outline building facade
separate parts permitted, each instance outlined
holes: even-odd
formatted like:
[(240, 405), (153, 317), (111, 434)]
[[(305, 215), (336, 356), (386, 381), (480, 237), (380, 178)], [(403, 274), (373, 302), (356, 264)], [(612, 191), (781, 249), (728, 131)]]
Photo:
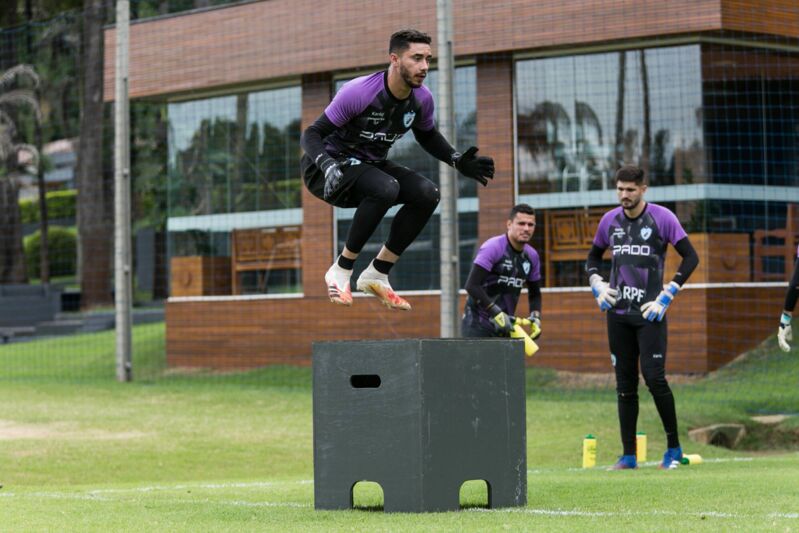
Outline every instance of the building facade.
[[(486, 189), (460, 179), (458, 205), (461, 285), (479, 242), (504, 231), (507, 210), (516, 202), (528, 202), (538, 210), (534, 244), (544, 258), (544, 333), (534, 364), (581, 371), (609, 370), (604, 321), (586, 287), (582, 267), (600, 214), (616, 204), (612, 175), (620, 163), (639, 164), (651, 181), (646, 198), (675, 210), (701, 256), (701, 264), (670, 312), (670, 371), (708, 373), (772, 334), (799, 237), (799, 186), (799, 6), (790, 1), (700, 1), (514, 2), (454, 1), (456, 146), (476, 145), (496, 160), (496, 177)], [(316, 119), (345, 80), (386, 67), (388, 35), (405, 26), (435, 33), (435, 2), (412, 1), (396, 5), (374, 2), (268, 0), (142, 21), (131, 25), (130, 97), (168, 102), (168, 221), (172, 296), (167, 303), (167, 358), (170, 365), (241, 369), (275, 363), (308, 364), (313, 340), (439, 336), (438, 214), (395, 267), (391, 281), (415, 306), (408, 315), (387, 311), (366, 297), (347, 310), (328, 304), (323, 278), (352, 220), (352, 211), (332, 208), (308, 194), (299, 176), (299, 133)], [(389, 157), (438, 179), (438, 164), (408, 138), (397, 143)], [(106, 31), (106, 96), (113, 95), (114, 29)], [(384, 241), (392, 210), (355, 267), (362, 268)], [(666, 267), (669, 277), (677, 264), (673, 251)], [(436, 94), (436, 72), (426, 82)]]

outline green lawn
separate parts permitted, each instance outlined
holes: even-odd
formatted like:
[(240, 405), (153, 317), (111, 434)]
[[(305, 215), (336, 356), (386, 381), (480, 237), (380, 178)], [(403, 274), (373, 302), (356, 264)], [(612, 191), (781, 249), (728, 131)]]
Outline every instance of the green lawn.
[[(151, 377), (129, 385), (113, 382), (113, 337), (105, 333), (35, 343), (0, 346), (2, 400), (0, 412), (0, 530), (117, 531), (542, 531), (590, 531), (759, 530), (799, 531), (799, 455), (796, 451), (738, 452), (695, 445), (684, 436), (688, 427), (703, 423), (738, 420), (751, 424), (750, 413), (794, 407), (799, 373), (799, 360), (794, 353), (784, 355), (767, 346), (728, 370), (695, 384), (675, 388), (685, 450), (703, 455), (706, 463), (662, 472), (653, 466), (665, 447), (658, 419), (648, 394), (643, 391), (640, 427), (649, 434), (649, 463), (637, 471), (615, 472), (579, 469), (582, 437), (588, 432), (598, 435), (598, 462), (611, 465), (619, 451), (614, 392), (606, 385), (567, 390), (557, 387), (552, 372), (528, 372), (528, 506), (519, 509), (489, 510), (474, 507), (486, 502), (481, 483), (467, 483), (462, 500), (469, 508), (463, 512), (413, 515), (387, 514), (373, 510), (382, 500), (374, 484), (356, 486), (356, 504), (371, 510), (314, 512), (310, 376), (309, 369), (273, 368), (240, 375), (188, 377), (155, 380), (163, 352), (163, 325), (135, 327), (140, 364)], [(796, 429), (796, 416), (783, 424), (785, 430)], [(64, 380), (57, 376), (60, 371), (82, 379)], [(58, 348), (60, 355), (45, 352)]]

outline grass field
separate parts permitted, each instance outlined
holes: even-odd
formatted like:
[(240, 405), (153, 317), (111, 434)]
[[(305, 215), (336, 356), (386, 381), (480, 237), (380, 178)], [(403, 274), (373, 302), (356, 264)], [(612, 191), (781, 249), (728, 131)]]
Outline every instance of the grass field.
[[(711, 422), (741, 421), (751, 425), (751, 413), (798, 410), (799, 357), (794, 353), (783, 355), (767, 344), (746, 359), (705, 380), (676, 387), (685, 451), (703, 454), (705, 464), (660, 472), (653, 463), (663, 452), (662, 432), (648, 393), (643, 393), (640, 427), (649, 434), (649, 463), (637, 471), (614, 472), (578, 469), (582, 436), (589, 432), (599, 435), (599, 464), (611, 464), (619, 452), (615, 397), (605, 384), (563, 389), (552, 372), (528, 372), (528, 506), (520, 509), (484, 510), (485, 493), (481, 483), (467, 483), (461, 499), (468, 508), (462, 512), (412, 515), (381, 513), (381, 495), (372, 483), (356, 486), (357, 511), (319, 512), (313, 510), (313, 486), (310, 370), (274, 368), (244, 375), (142, 381), (127, 385), (112, 381), (113, 364), (106, 361), (108, 339), (98, 334), (71, 338), (75, 346), (61, 343), (59, 357), (35, 343), (0, 346), (0, 359), (3, 397), (0, 415), (0, 531), (198, 531), (611, 531), (738, 530), (799, 531), (799, 456), (789, 438), (772, 442), (775, 434), (796, 435), (795, 415), (770, 433), (755, 435), (749, 447), (763, 451), (739, 452), (695, 445), (684, 436), (688, 427)], [(136, 337), (153, 351), (140, 350), (140, 363), (155, 377), (162, 326), (137, 326)], [(72, 380), (58, 378), (57, 367), (71, 371)]]

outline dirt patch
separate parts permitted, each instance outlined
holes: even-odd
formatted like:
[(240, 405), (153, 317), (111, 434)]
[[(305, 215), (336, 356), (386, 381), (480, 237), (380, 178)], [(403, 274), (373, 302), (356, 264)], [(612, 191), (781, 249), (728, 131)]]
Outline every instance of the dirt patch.
[(784, 427), (781, 425), (774, 425), (758, 423), (755, 422), (746, 424), (747, 434), (736, 447), (735, 450), (758, 451), (794, 451), (799, 450), (799, 428), (789, 427)]
[(147, 433), (135, 431), (114, 432), (98, 429), (79, 429), (67, 423), (39, 424), (24, 424), (7, 420), (0, 420), (0, 440), (18, 440), (27, 439), (40, 440), (44, 439), (53, 440), (126, 440), (146, 437)]

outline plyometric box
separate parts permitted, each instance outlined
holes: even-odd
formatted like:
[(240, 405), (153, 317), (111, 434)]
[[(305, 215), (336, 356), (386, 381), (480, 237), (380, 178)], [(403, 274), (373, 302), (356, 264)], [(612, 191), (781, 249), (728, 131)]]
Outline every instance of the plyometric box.
[(459, 490), (467, 480), (486, 480), (489, 507), (524, 506), (527, 498), (526, 463), (525, 377), (523, 343), (504, 339), (413, 339), (408, 340), (329, 342), (313, 344), (314, 497), (316, 509), (349, 509), (353, 506), (352, 489), (358, 481), (375, 481), (383, 488), (385, 512), (417, 512), (459, 510)]

